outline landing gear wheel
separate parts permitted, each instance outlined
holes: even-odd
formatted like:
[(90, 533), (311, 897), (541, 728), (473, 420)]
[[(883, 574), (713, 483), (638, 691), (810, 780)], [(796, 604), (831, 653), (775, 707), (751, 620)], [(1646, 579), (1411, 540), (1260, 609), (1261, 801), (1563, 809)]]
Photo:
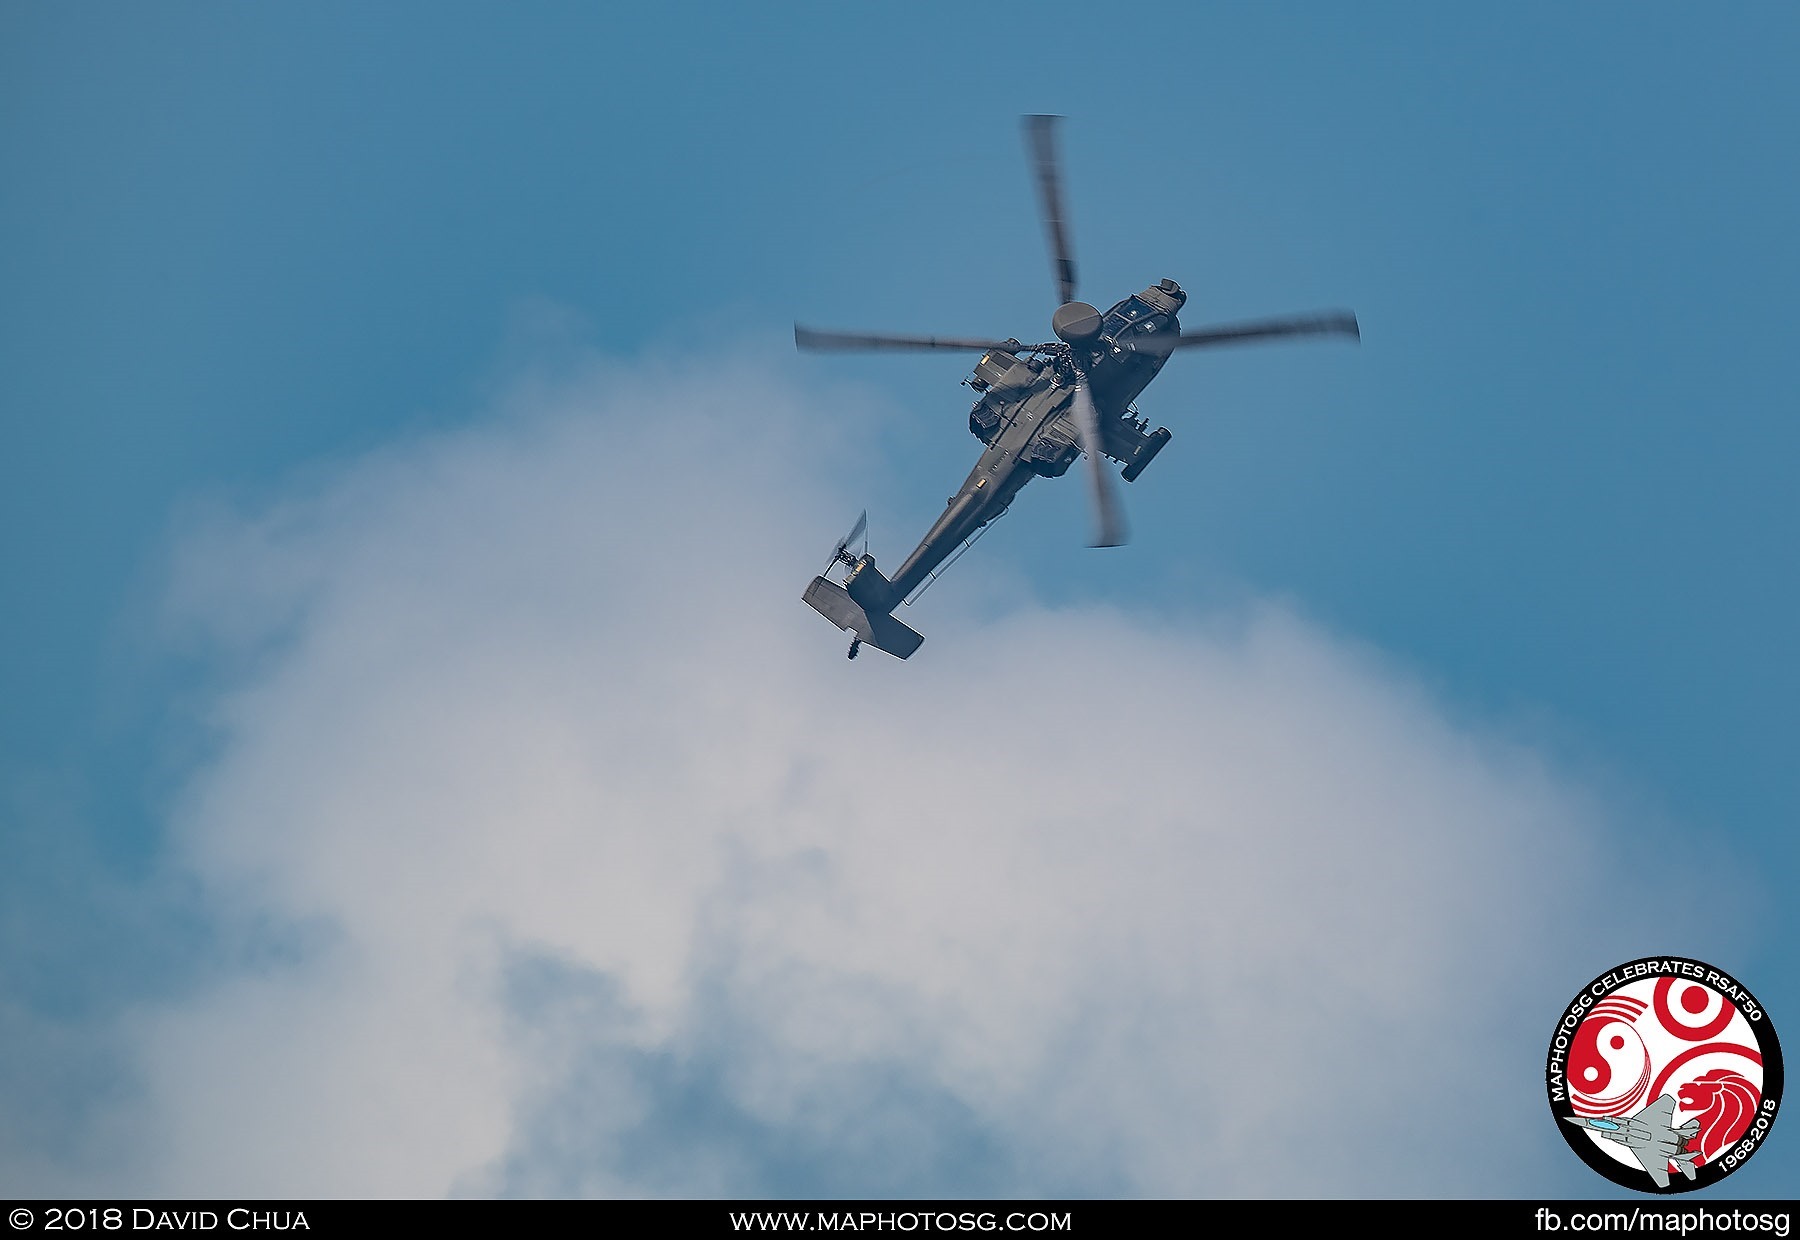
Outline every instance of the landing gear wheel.
[(853, 638), (847, 654), (847, 658), (853, 660), (857, 657), (861, 643), (861, 638)]

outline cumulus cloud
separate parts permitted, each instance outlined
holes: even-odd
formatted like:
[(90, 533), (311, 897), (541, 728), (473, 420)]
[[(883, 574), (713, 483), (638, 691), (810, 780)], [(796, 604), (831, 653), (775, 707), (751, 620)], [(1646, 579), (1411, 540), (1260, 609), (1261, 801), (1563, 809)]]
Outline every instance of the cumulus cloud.
[[(1556, 876), (1604, 840), (1596, 808), (1526, 751), (1457, 723), (1394, 666), (1271, 602), (1206, 617), (1143, 619), (1098, 605), (1050, 610), (1021, 592), (970, 615), (940, 586), (915, 659), (842, 658), (843, 641), (798, 595), (851, 503), (815, 480), (843, 459), (827, 413), (799, 390), (750, 364), (700, 377), (598, 363), (518, 384), (480, 424), (329, 470), (259, 511), (223, 517), (185, 535), (172, 611), (222, 674), (208, 716), (216, 743), (173, 816), (170, 864), (193, 878), (230, 951), (218, 984), (132, 1013), (138, 1142), (112, 1189), (203, 1195), (1381, 1194), (1538, 1191), (1562, 1155), (1545, 1142), (1536, 1073), (1571, 971), (1536, 976), (1574, 894)], [(1117, 652), (1121, 673), (1096, 678), (1075, 657), (1084, 648)]]

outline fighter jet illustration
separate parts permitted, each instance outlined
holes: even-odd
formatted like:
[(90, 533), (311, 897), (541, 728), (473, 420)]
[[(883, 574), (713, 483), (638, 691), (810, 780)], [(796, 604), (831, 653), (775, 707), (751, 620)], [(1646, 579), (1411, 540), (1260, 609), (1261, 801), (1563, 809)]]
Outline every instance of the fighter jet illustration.
[(1699, 1132), (1699, 1120), (1691, 1120), (1677, 1128), (1670, 1126), (1676, 1102), (1672, 1095), (1664, 1094), (1633, 1116), (1608, 1118), (1564, 1117), (1566, 1122), (1593, 1132), (1596, 1136), (1625, 1145), (1659, 1188), (1667, 1188), (1670, 1182), (1669, 1165), (1672, 1161), (1688, 1180), (1696, 1179), (1694, 1161), (1700, 1156), (1698, 1151), (1687, 1152), (1687, 1143)]

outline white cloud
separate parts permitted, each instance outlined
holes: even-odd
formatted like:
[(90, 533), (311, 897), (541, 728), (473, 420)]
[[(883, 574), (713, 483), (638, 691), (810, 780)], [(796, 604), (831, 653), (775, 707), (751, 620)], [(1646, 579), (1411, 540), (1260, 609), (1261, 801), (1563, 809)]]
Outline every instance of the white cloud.
[[(521, 386), (488, 424), (357, 462), (258, 517), (220, 521), (188, 539), (176, 607), (234, 676), (216, 703), (217, 748), (178, 812), (173, 845), (230, 932), (239, 959), (222, 984), (135, 1015), (147, 1140), (128, 1187), (177, 1194), (1377, 1194), (1537, 1191), (1564, 1155), (1544, 1141), (1538, 1057), (1574, 970), (1534, 977), (1575, 892), (1557, 876), (1602, 841), (1595, 808), (1526, 752), (1457, 725), (1393, 667), (1272, 604), (1209, 619), (1144, 621), (1103, 608), (1051, 611), (1018, 596), (988, 619), (955, 614), (955, 591), (939, 587), (914, 660), (843, 659), (843, 641), (798, 596), (849, 504), (811, 480), (842, 451), (817, 437), (832, 419), (779, 381), (743, 365), (715, 378), (596, 369)], [(1080, 656), (1097, 648), (1117, 661), (1097, 678)]]

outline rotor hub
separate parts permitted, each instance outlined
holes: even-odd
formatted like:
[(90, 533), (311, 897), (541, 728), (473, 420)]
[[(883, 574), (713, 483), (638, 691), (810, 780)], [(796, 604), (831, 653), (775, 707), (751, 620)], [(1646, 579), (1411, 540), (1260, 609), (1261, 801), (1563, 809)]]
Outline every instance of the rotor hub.
[(1102, 329), (1102, 315), (1094, 306), (1078, 301), (1070, 301), (1059, 307), (1053, 315), (1052, 326), (1056, 336), (1068, 344), (1084, 344), (1097, 339)]

